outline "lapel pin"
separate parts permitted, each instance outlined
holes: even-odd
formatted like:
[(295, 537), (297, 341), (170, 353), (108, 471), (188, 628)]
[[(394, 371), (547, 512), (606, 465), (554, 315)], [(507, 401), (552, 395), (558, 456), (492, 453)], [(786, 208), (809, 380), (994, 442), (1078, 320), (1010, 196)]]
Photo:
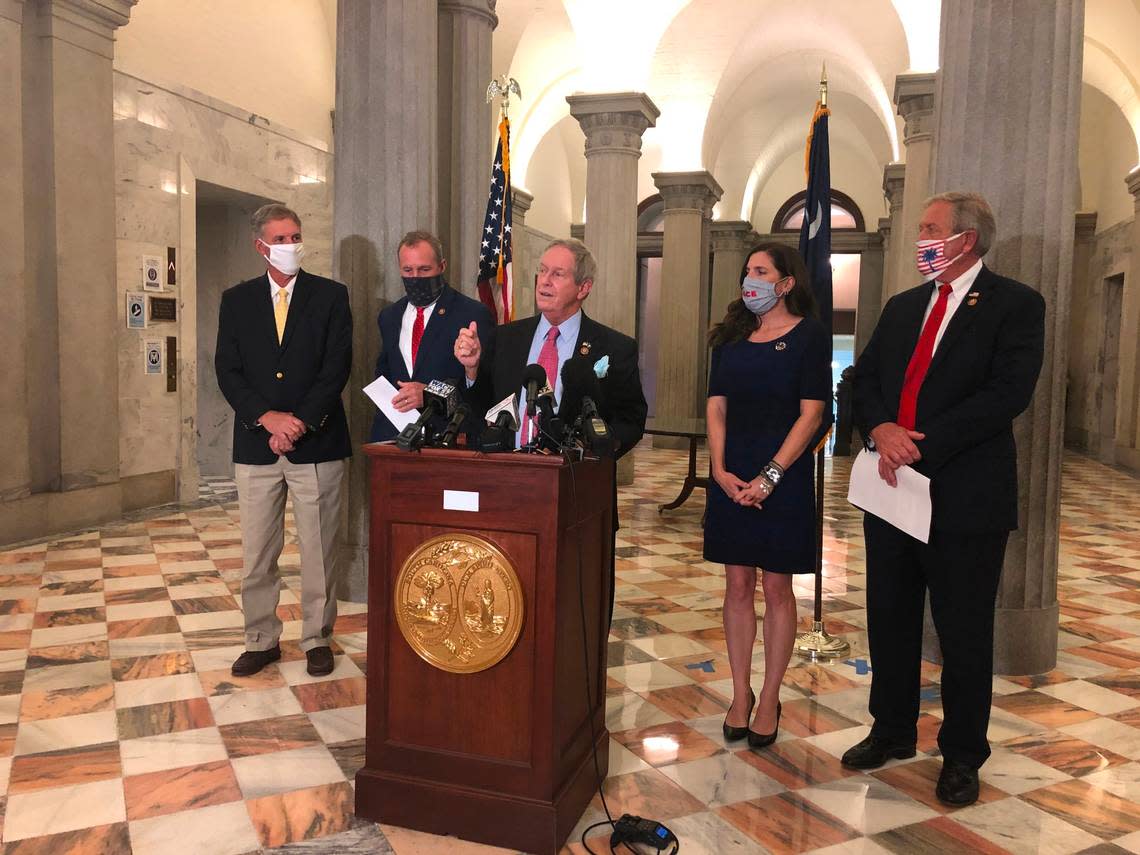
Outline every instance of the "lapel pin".
[(785, 341), (780, 341), (776, 343), (775, 348), (776, 351), (782, 351), (786, 349), (787, 346)]
[(968, 307), (969, 306), (975, 306), (979, 300), (975, 297), (971, 297), (967, 302)]
[(588, 342), (583, 342), (579, 349), (579, 353), (584, 356), (589, 355), (591, 348), (591, 344)]
[(445, 315), (446, 311), (445, 307), (440, 307), (437, 312), (439, 316), (441, 316)]

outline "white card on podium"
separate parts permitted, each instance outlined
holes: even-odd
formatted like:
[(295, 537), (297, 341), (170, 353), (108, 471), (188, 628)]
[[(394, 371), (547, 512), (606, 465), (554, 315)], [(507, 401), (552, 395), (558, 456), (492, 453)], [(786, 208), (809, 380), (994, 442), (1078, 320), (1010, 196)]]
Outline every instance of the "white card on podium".
[(479, 512), (479, 493), (474, 491), (443, 490), (443, 509), (472, 512)]

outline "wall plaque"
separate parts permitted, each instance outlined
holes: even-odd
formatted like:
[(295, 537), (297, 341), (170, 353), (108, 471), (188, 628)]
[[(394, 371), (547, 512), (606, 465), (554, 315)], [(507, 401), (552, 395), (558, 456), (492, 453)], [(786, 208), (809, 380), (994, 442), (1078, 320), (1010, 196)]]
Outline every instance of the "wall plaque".
[(173, 322), (177, 320), (177, 298), (157, 297), (152, 296), (148, 298), (149, 306), (149, 320), (153, 322)]

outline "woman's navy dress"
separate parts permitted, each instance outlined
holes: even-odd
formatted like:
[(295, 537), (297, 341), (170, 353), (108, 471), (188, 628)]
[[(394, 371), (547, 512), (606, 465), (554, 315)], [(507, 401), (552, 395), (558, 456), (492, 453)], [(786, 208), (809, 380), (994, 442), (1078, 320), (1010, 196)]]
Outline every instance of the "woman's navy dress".
[[(800, 399), (831, 401), (831, 375), (828, 334), (820, 322), (806, 317), (779, 339), (758, 344), (744, 340), (720, 346), (712, 351), (708, 395), (727, 398), (725, 451), (725, 470), (745, 481), (751, 481), (778, 451), (800, 413)], [(752, 566), (775, 573), (806, 573), (814, 571), (815, 533), (813, 453), (809, 447), (788, 469), (777, 487), (758, 509), (735, 504), (712, 479), (707, 489), (704, 559), (711, 562)]]

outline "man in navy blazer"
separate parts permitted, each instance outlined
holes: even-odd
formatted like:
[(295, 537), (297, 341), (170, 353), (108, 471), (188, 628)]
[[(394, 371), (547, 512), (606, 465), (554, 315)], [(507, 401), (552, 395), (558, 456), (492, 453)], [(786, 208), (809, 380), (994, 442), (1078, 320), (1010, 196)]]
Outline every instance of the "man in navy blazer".
[(1011, 422), (1029, 405), (1043, 361), (1045, 302), (1035, 289), (991, 272), (980, 260), (993, 243), (996, 227), (989, 205), (979, 194), (945, 193), (928, 200), (920, 220), (915, 262), (930, 281), (893, 297), (886, 305), (871, 339), (854, 368), (855, 419), (879, 455), (879, 477), (894, 487), (899, 466), (908, 465), (931, 479), (932, 528), (926, 545), (870, 514), (865, 515), (868, 635), (872, 665), (870, 708), (874, 721), (870, 735), (843, 755), (844, 766), (873, 769), (890, 759), (914, 757), (917, 732), (924, 597), (927, 590), (943, 656), (941, 691), (944, 716), (937, 741), (944, 761), (935, 793), (942, 802), (959, 807), (978, 798), (978, 769), (990, 755), (987, 734), (991, 701), (995, 601), (1009, 532), (1018, 527), (1017, 456)]
[(277, 562), (283, 548), (286, 499), (291, 496), (301, 555), (302, 648), (311, 675), (329, 674), (335, 666), (329, 645), (337, 610), (335, 593), (342, 481), (351, 446), (341, 395), (350, 373), (352, 328), (347, 287), (299, 268), (303, 252), (300, 217), (284, 205), (268, 204), (254, 213), (251, 220), (254, 250), (266, 259), (267, 273), (226, 290), (222, 297), (215, 361), (218, 385), (234, 411), (233, 455), (240, 505), (244, 570), (242, 589), (246, 650), (232, 665), (234, 676), (250, 676), (281, 657), (279, 642), (283, 624), (276, 614), (280, 588)]
[[(398, 391), (391, 402), (397, 411), (404, 412), (423, 407), (423, 389), (433, 380), (444, 380), (463, 388), (464, 368), (454, 356), (452, 346), (459, 331), (474, 322), (484, 343), (489, 345), (495, 330), (489, 310), (481, 303), (451, 288), (442, 277), (447, 267), (441, 243), (430, 231), (412, 231), (405, 235), (397, 247), (397, 259), (407, 295), (380, 312), (378, 319), (382, 346), (376, 368), (376, 377), (386, 377)], [(394, 439), (398, 432), (382, 412), (377, 411), (370, 436), (372, 442)], [(483, 414), (473, 415), (473, 422)]]

